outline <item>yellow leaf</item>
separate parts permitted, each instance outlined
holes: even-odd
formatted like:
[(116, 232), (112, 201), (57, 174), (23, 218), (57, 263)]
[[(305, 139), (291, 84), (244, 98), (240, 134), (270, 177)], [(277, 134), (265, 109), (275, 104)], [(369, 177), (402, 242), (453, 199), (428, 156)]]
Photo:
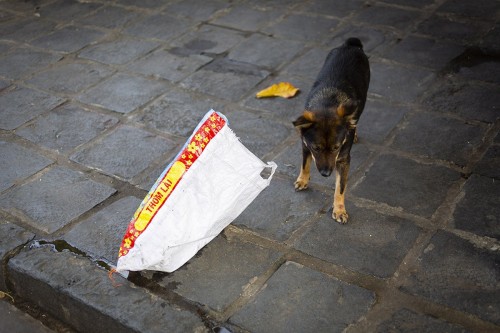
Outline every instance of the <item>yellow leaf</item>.
[(277, 97), (290, 98), (296, 95), (296, 94), (299, 90), (300, 89), (294, 87), (291, 83), (285, 82), (281, 82), (277, 84), (275, 84), (263, 90), (259, 91), (256, 95), (257, 98), (270, 97)]

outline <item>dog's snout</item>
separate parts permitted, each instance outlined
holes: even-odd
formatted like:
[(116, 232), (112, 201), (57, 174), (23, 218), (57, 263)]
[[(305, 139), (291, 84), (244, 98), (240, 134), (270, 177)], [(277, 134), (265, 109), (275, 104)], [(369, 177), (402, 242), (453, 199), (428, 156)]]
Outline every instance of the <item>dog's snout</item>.
[(321, 175), (325, 177), (329, 177), (331, 175), (332, 171), (331, 169), (325, 168), (324, 169), (320, 169), (319, 171)]

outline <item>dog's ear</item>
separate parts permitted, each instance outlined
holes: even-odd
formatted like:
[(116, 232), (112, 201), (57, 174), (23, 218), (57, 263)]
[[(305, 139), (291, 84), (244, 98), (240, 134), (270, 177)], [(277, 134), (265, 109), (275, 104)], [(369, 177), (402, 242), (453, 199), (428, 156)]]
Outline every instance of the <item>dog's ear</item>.
[(352, 115), (356, 110), (358, 106), (358, 102), (351, 100), (346, 100), (348, 101), (344, 102), (337, 107), (336, 111), (337, 115), (341, 118), (346, 118)]
[(292, 122), (295, 127), (300, 129), (303, 128), (307, 128), (311, 126), (314, 122), (314, 115), (312, 112), (308, 111), (304, 111), (303, 115), (299, 116), (296, 120)]

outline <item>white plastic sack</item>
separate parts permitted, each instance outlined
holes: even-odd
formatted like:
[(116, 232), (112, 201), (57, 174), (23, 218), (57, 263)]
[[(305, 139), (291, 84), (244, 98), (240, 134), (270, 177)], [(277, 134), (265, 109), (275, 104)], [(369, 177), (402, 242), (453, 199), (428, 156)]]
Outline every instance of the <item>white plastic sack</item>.
[[(243, 211), (270, 182), (277, 165), (273, 162), (265, 164), (243, 145), (228, 126), (226, 118), (221, 114), (212, 110), (206, 114), (181, 151), (161, 175), (139, 207), (129, 225), (121, 245), (117, 265), (117, 272), (145, 270), (153, 270), (171, 272), (176, 270), (196, 254), (200, 249), (214, 238)], [(271, 168), (270, 175), (266, 180), (260, 175), (265, 168)]]

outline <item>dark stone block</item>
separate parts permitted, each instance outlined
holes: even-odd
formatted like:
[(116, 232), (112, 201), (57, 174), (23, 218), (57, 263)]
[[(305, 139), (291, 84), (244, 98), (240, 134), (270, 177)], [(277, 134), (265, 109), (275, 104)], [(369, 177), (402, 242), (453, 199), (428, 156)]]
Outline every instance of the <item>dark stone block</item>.
[(51, 50), (70, 53), (79, 50), (104, 36), (104, 32), (97, 30), (69, 25), (57, 30), (50, 34), (43, 36), (32, 41), (32, 45)]
[(75, 226), (68, 232), (63, 237), (68, 243), (96, 259), (102, 259), (111, 264), (116, 265), (120, 245), (127, 228), (142, 200), (132, 197), (125, 197), (111, 204)]
[[(184, 266), (175, 272), (164, 277), (158, 284), (167, 288), (171, 288), (177, 293), (195, 302), (206, 305), (219, 312), (223, 310), (243, 294), (251, 282), (268, 270), (273, 263), (279, 258), (279, 253), (272, 250), (262, 248), (252, 244), (229, 239), (219, 236), (212, 241)], [(220, 292), (222, 285), (224, 292)]]
[(334, 16), (341, 18), (345, 18), (357, 10), (362, 9), (364, 4), (362, 0), (340, 0), (332, 1), (316, 0), (311, 1), (313, 2), (301, 4), (298, 9), (308, 13), (317, 13), (315, 14)]
[(324, 43), (329, 39), (324, 37), (329, 35), (337, 26), (339, 21), (335, 19), (323, 17), (314, 17), (297, 14), (291, 14), (281, 21), (264, 29), (264, 32), (276, 36), (282, 37), (288, 40), (294, 40)]
[(469, 231), (482, 236), (487, 236), (493, 238), (500, 239), (500, 185), (498, 180), (493, 179), (476, 175), (472, 175), (467, 181), (463, 189), (464, 195), (460, 202), (458, 203), (453, 216), (454, 226), (459, 229)]
[(467, 333), (471, 332), (461, 327), (428, 315), (419, 314), (403, 308), (393, 314), (391, 318), (377, 326), (376, 333), (396, 332), (403, 333), (426, 332), (457, 333)]
[(481, 159), (475, 166), (472, 172), (497, 179), (500, 179), (500, 145), (492, 145), (486, 152)]
[(467, 164), (472, 153), (477, 150), (478, 146), (482, 143), (485, 129), (457, 119), (447, 117), (437, 113), (414, 113), (405, 120), (405, 126), (397, 133), (392, 146), (398, 149), (424, 156), (453, 162), (458, 165), (463, 166)]
[(114, 6), (103, 6), (93, 13), (87, 16), (78, 19), (78, 23), (79, 22), (85, 25), (91, 25), (110, 29), (119, 28), (123, 27), (134, 20), (139, 17), (140, 13), (136, 11)]
[(350, 324), (355, 322), (365, 315), (375, 300), (373, 293), (365, 289), (345, 283), (334, 278), (292, 262), (287, 262), (269, 279), (265, 288), (259, 293), (255, 299), (230, 318), (230, 322), (234, 323), (249, 331), (256, 332), (324, 332), (328, 331), (341, 332)]
[(429, 218), (435, 211), (443, 201), (450, 186), (460, 178), (460, 174), (445, 167), (416, 163), (418, 162), (397, 156), (384, 154), (378, 157), (371, 168), (367, 172), (363, 180), (353, 191), (355, 195), (379, 202), (382, 202), (394, 207), (400, 207), (408, 212)]
[(53, 31), (56, 25), (56, 23), (45, 20), (38, 19), (31, 16), (28, 20), (12, 20), (6, 23), (1, 26), (2, 30), (1, 34), (2, 38), (16, 42), (28, 42), (33, 39), (39, 36), (48, 34)]
[(408, 111), (407, 107), (396, 106), (377, 100), (368, 100), (358, 123), (357, 132), (359, 143), (368, 142), (382, 144), (395, 127), (403, 118), (403, 117)]
[(22, 87), (18, 87), (17, 89), (3, 93), (0, 97), (0, 105), (3, 105), (0, 109), (0, 129), (11, 130), (16, 128), (46, 111), (52, 109), (63, 102), (63, 99), (34, 90)]
[(467, 241), (445, 231), (438, 231), (433, 237), (426, 248), (416, 262), (417, 266), (403, 284), (401, 289), (406, 292), (423, 297), (435, 302), (473, 314), (485, 320), (498, 324), (500, 323), (500, 291), (498, 287), (499, 257), (498, 251), (490, 251), (475, 246)]
[(375, 5), (371, 5), (360, 11), (354, 18), (356, 21), (373, 26), (386, 26), (398, 29), (404, 30), (407, 26), (411, 24), (422, 16), (422, 12), (411, 10), (406, 10), (398, 8)]
[(266, 26), (281, 14), (281, 10), (269, 10), (258, 8), (253, 8), (246, 5), (238, 5), (240, 6), (235, 6), (226, 14), (214, 20), (213, 23), (219, 25), (225, 26), (244, 31), (257, 31), (261, 28)]
[(102, 63), (119, 65), (124, 64), (136, 59), (145, 54), (158, 47), (161, 44), (142, 40), (123, 38), (121, 39), (101, 43), (94, 46), (87, 47), (83, 51), (79, 53), (80, 57), (97, 61)]
[(328, 205), (327, 196), (323, 193), (310, 189), (306, 191), (296, 192), (294, 190), (293, 182), (275, 177), (268, 188), (261, 193), (233, 223), (237, 225), (246, 227), (268, 238), (284, 241), (288, 239), (296, 229), (308, 221), (315, 217), (317, 213)]
[(158, 96), (168, 88), (165, 83), (153, 80), (149, 80), (142, 77), (119, 73), (100, 83), (86, 92), (77, 97), (82, 102), (106, 108), (121, 113), (128, 113), (142, 106)]
[(3, 170), (0, 174), (0, 192), (7, 189), (24, 178), (28, 177), (44, 168), (53, 162), (51, 160), (36, 153), (17, 144), (0, 140), (0, 156), (2, 157), (0, 160), (0, 170)]
[(13, 215), (17, 216), (34, 228), (47, 233), (51, 233), (63, 227), (79, 216), (107, 198), (115, 192), (113, 188), (96, 182), (87, 178), (84, 174), (62, 167), (55, 167), (44, 174), (39, 178), (7, 192), (0, 196), (0, 208)]
[[(169, 40), (175, 37), (177, 37), (184, 33), (192, 26), (191, 22), (185, 19), (163, 14), (155, 14), (157, 15), (148, 16), (144, 19), (133, 24), (124, 30), (125, 32), (138, 37), (153, 38), (164, 40)], [(138, 3), (135, 0), (134, 3)]]
[(466, 43), (473, 43), (481, 37), (488, 29), (489, 25), (484, 22), (481, 22), (477, 20), (465, 22), (461, 22), (448, 16), (434, 15), (417, 25), (416, 32), (430, 36), (430, 37), (442, 39), (451, 40), (462, 45)]
[(45, 67), (60, 60), (61, 56), (49, 53), (34, 50), (25, 48), (18, 48), (3, 57), (0, 63), (0, 75), (12, 79), (20, 79), (25, 76), (44, 68)]
[(418, 236), (420, 230), (411, 222), (397, 217), (387, 216), (364, 208), (358, 207), (347, 201), (347, 211), (349, 215), (348, 225), (339, 224), (332, 220), (330, 212), (324, 215), (320, 220), (310, 227), (310, 229), (296, 245), (297, 249), (313, 256), (362, 273), (384, 278), (391, 277)]
[(173, 149), (176, 145), (176, 143), (153, 134), (144, 130), (130, 126), (122, 126), (103, 137), (100, 141), (79, 150), (70, 157), (71, 160), (89, 167), (101, 170), (106, 174), (129, 180), (144, 170), (154, 161)]
[(2, 328), (5, 332), (16, 333), (28, 332), (33, 333), (53, 333), (54, 331), (48, 328), (38, 321), (26, 313), (25, 313), (7, 302), (2, 301), (0, 304), (0, 320), (2, 323)]
[(487, 0), (478, 0), (474, 2), (471, 2), (467, 0), (451, 0), (447, 1), (437, 9), (437, 13), (449, 13), (463, 16), (469, 19), (479, 19), (487, 21), (489, 20), (493, 21), (500, 14), (500, 10), (497, 3)]
[(54, 67), (38, 74), (27, 82), (43, 89), (65, 94), (73, 94), (78, 93), (82, 90), (87, 88), (99, 82), (113, 73), (111, 69), (97, 64), (75, 63), (70, 63)]
[(201, 7), (198, 0), (184, 0), (184, 1), (170, 4), (166, 9), (170, 14), (181, 16), (194, 20), (199, 21), (208, 21), (223, 10), (227, 8), (231, 4), (216, 0), (205, 0)]
[(44, 147), (56, 150), (63, 153), (66, 153), (79, 146), (89, 141), (117, 123), (119, 120), (113, 117), (89, 111), (72, 104), (67, 104), (40, 117), (33, 122), (26, 126), (17, 130), (16, 134)]
[(75, 0), (58, 0), (46, 6), (40, 6), (40, 10), (39, 12), (41, 17), (46, 17), (57, 20), (67, 21), (71, 21), (77, 19), (90, 13), (102, 6), (101, 4), (92, 2), (83, 2)]
[[(221, 54), (227, 51), (245, 39), (244, 34), (235, 30), (204, 24), (198, 30), (186, 33), (177, 39), (173, 40), (171, 44), (179, 48), (179, 52), (184, 52), (188, 54)], [(185, 3), (184, 0), (181, 4)]]

